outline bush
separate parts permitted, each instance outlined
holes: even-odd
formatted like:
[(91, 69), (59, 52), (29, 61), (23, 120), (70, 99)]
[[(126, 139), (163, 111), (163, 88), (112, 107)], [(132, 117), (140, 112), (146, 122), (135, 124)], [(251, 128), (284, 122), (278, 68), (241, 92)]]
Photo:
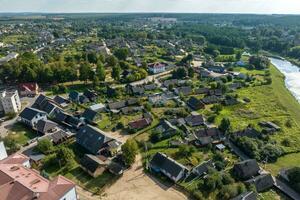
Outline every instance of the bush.
[(53, 146), (52, 142), (48, 139), (42, 139), (40, 140), (39, 140), (36, 147), (35, 147), (38, 152), (39, 150), (39, 152), (44, 154), (48, 154), (53, 150)]
[(216, 114), (212, 114), (208, 116), (207, 121), (210, 123), (214, 123), (215, 121), (215, 119), (217, 115)]

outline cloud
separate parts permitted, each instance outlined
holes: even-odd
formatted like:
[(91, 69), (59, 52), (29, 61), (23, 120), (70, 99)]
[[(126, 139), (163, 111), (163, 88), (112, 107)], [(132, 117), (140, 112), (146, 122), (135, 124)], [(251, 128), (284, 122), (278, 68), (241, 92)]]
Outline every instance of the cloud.
[(0, 12), (176, 12), (209, 13), (277, 13), (296, 14), (300, 14), (300, 0), (0, 0)]

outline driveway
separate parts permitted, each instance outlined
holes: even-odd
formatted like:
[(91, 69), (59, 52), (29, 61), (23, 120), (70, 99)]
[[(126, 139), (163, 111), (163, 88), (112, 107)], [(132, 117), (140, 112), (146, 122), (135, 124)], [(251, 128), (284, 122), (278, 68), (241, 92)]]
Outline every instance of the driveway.
[(101, 199), (108, 200), (153, 200), (157, 199), (162, 200), (184, 200), (189, 199), (185, 195), (175, 189), (171, 186), (167, 186), (162, 184), (152, 177), (144, 173), (142, 163), (141, 156), (138, 154), (136, 162), (131, 169), (127, 170), (119, 180), (109, 188), (105, 189)]

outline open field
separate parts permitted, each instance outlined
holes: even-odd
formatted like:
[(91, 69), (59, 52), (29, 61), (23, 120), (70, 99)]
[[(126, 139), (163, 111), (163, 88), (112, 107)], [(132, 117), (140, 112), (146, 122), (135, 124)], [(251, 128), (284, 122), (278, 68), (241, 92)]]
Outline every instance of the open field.
[[(273, 121), (280, 125), (282, 130), (278, 133), (270, 137), (284, 148), (285, 152), (294, 152), (300, 149), (300, 105), (285, 87), (284, 82), (284, 76), (272, 65), (270, 69), (272, 80), (272, 84), (246, 88), (236, 91), (240, 99), (247, 97), (252, 101), (248, 104), (242, 103), (238, 105), (224, 107), (217, 119), (218, 124), (222, 118), (227, 117), (231, 120), (233, 131), (241, 130), (251, 124), (257, 126), (257, 123), (261, 121)], [(280, 143), (285, 139), (289, 139), (292, 144), (288, 147), (284, 146)], [(289, 127), (286, 126), (286, 121), (290, 121), (293, 126)]]

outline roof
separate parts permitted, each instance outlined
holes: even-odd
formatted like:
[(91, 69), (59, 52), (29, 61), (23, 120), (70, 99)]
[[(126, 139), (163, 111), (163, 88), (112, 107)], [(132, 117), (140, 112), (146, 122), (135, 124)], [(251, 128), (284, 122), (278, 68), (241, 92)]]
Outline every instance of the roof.
[(260, 136), (260, 132), (253, 128), (249, 127), (247, 127), (247, 128), (241, 131), (235, 133), (236, 136), (242, 137), (244, 136), (252, 138), (256, 138)]
[(262, 174), (260, 175), (255, 177), (245, 182), (249, 184), (254, 184), (256, 188), (257, 192), (261, 192), (266, 190), (272, 187), (274, 184), (275, 183), (271, 174)]
[(101, 160), (97, 157), (93, 155), (89, 154), (85, 154), (83, 158), (82, 158), (80, 162), (83, 167), (87, 170), (93, 173), (100, 167), (102, 167), (108, 164), (108, 163), (104, 161), (106, 160)]
[(78, 101), (79, 99), (80, 94), (76, 91), (71, 91), (69, 94), (69, 98), (73, 101)]
[(55, 122), (48, 120), (39, 120), (37, 123), (36, 127), (37, 131), (41, 132), (39, 133), (44, 133), (44, 134), (48, 132), (48, 131), (53, 129), (58, 126), (57, 125)]
[(233, 169), (235, 174), (241, 179), (245, 180), (250, 178), (258, 174), (258, 173), (260, 169), (258, 164), (255, 159), (249, 159), (251, 160), (247, 160), (240, 162), (239, 162), (235, 164)]
[(0, 164), (18, 164), (22, 165), (26, 162), (30, 160), (30, 158), (23, 154), (19, 153), (14, 153), (16, 154), (13, 154), (6, 158), (2, 160), (0, 160)]
[(144, 118), (134, 121), (128, 123), (128, 126), (132, 129), (140, 129), (144, 128), (149, 125), (151, 124), (151, 119), (147, 118)]
[(193, 91), (191, 87), (189, 86), (183, 86), (185, 87), (180, 87), (175, 89), (175, 90), (177, 94), (188, 95), (192, 94)]
[(169, 178), (173, 177), (177, 177), (183, 170), (187, 170), (187, 168), (181, 164), (164, 154), (159, 152), (155, 154), (150, 162), (150, 164), (152, 167), (153, 168), (158, 168), (161, 170), (163, 170), (168, 174)]
[(232, 200), (255, 200), (257, 199), (256, 195), (253, 191), (247, 192), (249, 191), (245, 192), (241, 194), (236, 197), (231, 199)]
[(187, 102), (187, 103), (192, 109), (197, 110), (204, 107), (205, 106), (203, 102), (195, 97), (191, 97)]
[(98, 114), (97, 112), (90, 109), (86, 109), (81, 116), (87, 120), (87, 121), (92, 122), (96, 119)]
[(99, 111), (103, 109), (105, 109), (105, 105), (101, 103), (97, 103), (99, 104), (95, 104), (89, 107), (91, 110), (95, 111)]
[(80, 128), (78, 133), (76, 135), (76, 142), (85, 148), (92, 153), (96, 155), (99, 151), (104, 145), (105, 144), (113, 139), (107, 136), (106, 133), (99, 129), (91, 126), (89, 125), (87, 125)]
[(120, 109), (126, 106), (126, 101), (118, 101), (120, 102), (109, 103), (108, 105), (109, 109), (113, 110), (116, 109)]
[(201, 163), (200, 164), (193, 168), (193, 172), (197, 174), (199, 176), (201, 176), (208, 172), (209, 167), (213, 167), (213, 163), (212, 160), (207, 160), (209, 161), (205, 161)]
[(38, 87), (37, 83), (23, 83), (19, 85), (20, 90), (23, 91), (30, 91), (35, 92), (38, 88)]
[(54, 97), (53, 101), (60, 105), (66, 105), (70, 102), (68, 100), (61, 96), (58, 95)]
[(159, 125), (156, 129), (157, 130), (163, 133), (163, 134), (167, 132), (171, 132), (175, 131), (173, 132), (177, 131), (177, 128), (173, 125), (167, 120), (166, 121), (165, 119), (161, 121)]
[(197, 126), (204, 125), (204, 119), (202, 115), (190, 115), (185, 118), (186, 123), (190, 126)]
[(22, 118), (23, 118), (30, 121), (37, 115), (39, 114), (46, 115), (46, 113), (40, 110), (34, 108), (28, 107), (26, 107), (20, 114), (19, 116)]
[(49, 136), (50, 140), (55, 144), (59, 143), (60, 141), (64, 141), (71, 136), (66, 132), (62, 130), (60, 130), (50, 135)]
[(67, 179), (61, 176), (56, 177), (54, 180), (50, 181), (44, 178), (37, 173), (37, 171), (27, 168), (19, 164), (0, 164), (0, 187), (1, 199), (6, 200), (25, 200), (34, 199), (38, 196), (40, 200), (57, 200), (64, 196), (70, 190), (75, 187), (75, 184)]

